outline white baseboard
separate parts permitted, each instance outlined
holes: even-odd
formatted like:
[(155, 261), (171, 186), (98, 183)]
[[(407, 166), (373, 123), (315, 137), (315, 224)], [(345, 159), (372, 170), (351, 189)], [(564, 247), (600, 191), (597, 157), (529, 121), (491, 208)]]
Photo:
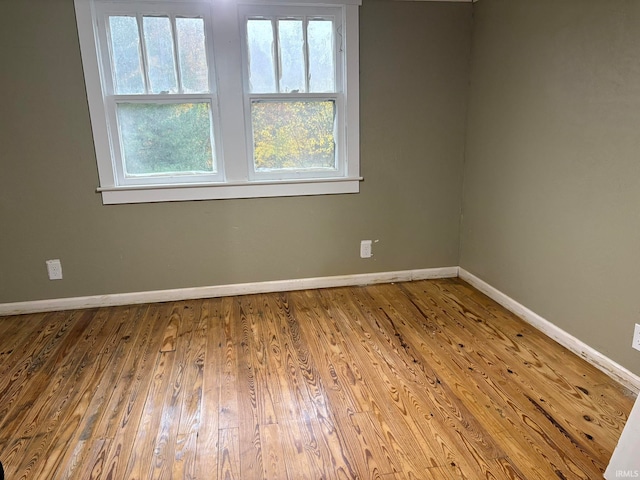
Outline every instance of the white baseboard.
[(322, 288), (361, 285), (441, 278), (454, 278), (458, 276), (458, 267), (436, 268), (348, 275), (235, 284), (127, 293), (53, 299), (0, 304), (0, 315), (9, 315), (99, 307), (162, 302), (228, 296)]
[(636, 393), (640, 392), (640, 377), (602, 354), (464, 269), (457, 267), (436, 268), (309, 278), (175, 289), (42, 300), (0, 304), (0, 316), (42, 312), (160, 302), (263, 293), (386, 283), (442, 278), (454, 278), (458, 276), (542, 332)]
[(573, 336), (487, 283), (464, 269), (459, 267), (459, 277), (467, 282), (543, 333), (605, 373), (609, 376), (636, 393), (640, 392), (640, 377)]

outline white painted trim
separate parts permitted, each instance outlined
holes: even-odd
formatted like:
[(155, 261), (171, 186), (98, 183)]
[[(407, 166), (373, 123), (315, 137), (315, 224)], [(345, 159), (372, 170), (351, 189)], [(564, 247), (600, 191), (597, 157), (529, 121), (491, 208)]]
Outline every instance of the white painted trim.
[(484, 281), (462, 268), (459, 268), (459, 277), (537, 329), (614, 379), (636, 393), (640, 392), (640, 377), (552, 323)]
[(250, 198), (259, 198), (293, 196), (302, 196), (355, 193), (359, 192), (361, 178), (340, 178), (327, 180), (321, 179), (305, 182), (275, 182), (267, 183), (249, 182), (231, 185), (224, 184), (214, 185), (179, 185), (151, 187), (146, 186), (142, 188), (114, 187), (99, 188), (98, 192), (102, 193), (103, 204), (143, 203), (215, 199)]
[(286, 291), (386, 283), (441, 278), (454, 278), (458, 276), (458, 267), (436, 268), (348, 275), (259, 282), (163, 290), (54, 299), (9, 303), (0, 304), (0, 315), (9, 315), (88, 308), (171, 301)]

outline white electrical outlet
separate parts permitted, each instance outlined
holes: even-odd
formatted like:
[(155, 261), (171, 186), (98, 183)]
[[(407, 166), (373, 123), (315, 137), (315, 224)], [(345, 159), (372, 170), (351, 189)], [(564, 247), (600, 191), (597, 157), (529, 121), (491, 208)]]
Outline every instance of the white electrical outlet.
[(51, 260), (47, 260), (46, 263), (47, 268), (48, 276), (50, 280), (59, 280), (63, 278), (62, 274), (62, 270), (61, 263), (59, 259), (53, 259)]
[(635, 349), (640, 351), (640, 324), (635, 324), (634, 334), (632, 346)]
[(361, 241), (360, 250), (360, 257), (363, 258), (368, 258), (372, 257), (372, 241), (370, 240), (363, 240)]

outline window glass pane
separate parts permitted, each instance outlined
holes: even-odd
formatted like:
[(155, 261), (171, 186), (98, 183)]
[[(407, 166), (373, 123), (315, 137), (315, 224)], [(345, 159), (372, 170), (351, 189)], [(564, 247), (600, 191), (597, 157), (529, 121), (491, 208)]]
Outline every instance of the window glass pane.
[(315, 101), (267, 102), (253, 101), (251, 107), (254, 153), (254, 166), (256, 172), (287, 169), (336, 169), (334, 129), (335, 117), (335, 102), (331, 100)]
[(177, 93), (177, 82), (175, 66), (173, 37), (172, 36), (170, 19), (166, 17), (148, 17), (143, 17), (144, 37), (146, 51), (150, 93)]
[(333, 22), (330, 20), (310, 20), (307, 28), (309, 57), (309, 91), (314, 93), (335, 92), (335, 73), (334, 58), (333, 35)]
[(179, 59), (183, 91), (185, 93), (201, 93), (209, 91), (209, 84), (205, 44), (204, 21), (200, 18), (176, 18), (176, 25), (179, 55)]
[(113, 62), (114, 88), (116, 94), (141, 94), (145, 93), (144, 79), (141, 64), (139, 35), (137, 21), (135, 17), (122, 16), (109, 16), (109, 24)]
[(247, 34), (249, 61), (250, 91), (254, 93), (277, 93), (276, 89), (273, 46), (273, 28), (271, 20), (257, 19), (247, 20)]
[(278, 34), (280, 63), (281, 67), (280, 90), (281, 93), (297, 92), (306, 92), (303, 26), (302, 20), (278, 20)]
[(208, 103), (162, 104), (121, 103), (116, 106), (125, 173), (130, 176), (135, 175), (215, 173), (216, 169), (212, 131), (211, 109)]

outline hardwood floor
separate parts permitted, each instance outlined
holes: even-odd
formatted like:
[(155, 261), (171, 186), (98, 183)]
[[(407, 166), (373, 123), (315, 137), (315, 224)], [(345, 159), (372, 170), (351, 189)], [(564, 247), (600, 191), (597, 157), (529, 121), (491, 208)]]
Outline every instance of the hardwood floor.
[(0, 457), (9, 479), (291, 479), (554, 479), (601, 479), (635, 397), (594, 368), (509, 313), (459, 279), (448, 279), (397, 284), (281, 293), (27, 315), (0, 318)]

